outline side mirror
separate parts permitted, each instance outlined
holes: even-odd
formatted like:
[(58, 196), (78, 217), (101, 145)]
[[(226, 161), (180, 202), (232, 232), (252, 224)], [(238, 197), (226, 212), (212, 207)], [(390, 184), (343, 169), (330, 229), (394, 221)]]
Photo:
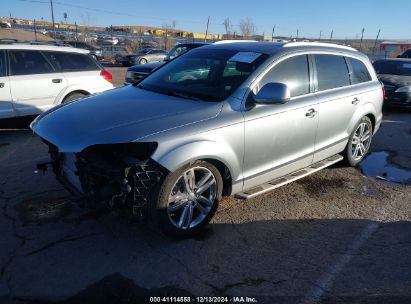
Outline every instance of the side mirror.
[(260, 104), (283, 104), (289, 101), (291, 96), (290, 91), (287, 85), (283, 83), (267, 83), (261, 88), (254, 98), (255, 103)]

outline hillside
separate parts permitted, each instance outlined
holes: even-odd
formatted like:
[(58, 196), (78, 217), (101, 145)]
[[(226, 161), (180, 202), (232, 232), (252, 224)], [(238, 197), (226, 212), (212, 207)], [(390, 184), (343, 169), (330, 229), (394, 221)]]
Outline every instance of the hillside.
[[(35, 35), (34, 31), (30, 31), (21, 29), (13, 28), (9, 29), (5, 28), (0, 28), (0, 39), (16, 39), (20, 41), (34, 41), (35, 39)], [(37, 40), (40, 41), (51, 41), (54, 40), (50, 37), (42, 34), (43, 33), (37, 32)]]

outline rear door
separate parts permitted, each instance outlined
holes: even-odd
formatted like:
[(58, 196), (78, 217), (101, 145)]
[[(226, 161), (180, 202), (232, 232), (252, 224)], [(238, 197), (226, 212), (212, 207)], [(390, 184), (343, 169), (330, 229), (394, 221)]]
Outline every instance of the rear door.
[(12, 104), (11, 94), (10, 89), (10, 81), (7, 72), (6, 57), (6, 53), (4, 50), (0, 50), (0, 119), (4, 118), (13, 117), (15, 114)]
[(107, 84), (105, 80), (100, 75), (101, 68), (89, 55), (80, 53), (58, 52), (59, 51), (51, 52), (48, 51), (43, 53), (48, 60), (55, 66), (57, 70), (61, 71), (67, 81), (68, 90), (80, 88), (86, 91), (101, 87)]
[(316, 96), (319, 102), (319, 122), (315, 146), (314, 162), (319, 161), (343, 151), (347, 143), (354, 124), (361, 118), (363, 114), (361, 102), (362, 102), (361, 87), (351, 86), (350, 72), (348, 63), (343, 55), (329, 54), (314, 54), (313, 61), (316, 68)]
[(66, 89), (67, 82), (62, 73), (56, 71), (47, 59), (43, 56), (41, 52), (36, 50), (8, 50), (9, 57), (11, 92), (14, 107), (17, 113), (22, 116), (27, 115), (33, 115), (38, 114), (54, 106), (58, 96)]

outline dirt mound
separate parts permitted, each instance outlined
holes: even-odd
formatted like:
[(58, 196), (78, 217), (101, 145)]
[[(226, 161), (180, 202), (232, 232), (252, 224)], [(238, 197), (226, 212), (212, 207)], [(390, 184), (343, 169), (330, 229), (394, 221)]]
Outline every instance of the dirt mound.
[[(13, 28), (0, 28), (0, 39), (16, 39), (19, 41), (34, 41), (35, 39), (35, 35), (34, 31), (30, 31), (21, 29)], [(40, 41), (53, 41), (54, 39), (41, 33), (37, 31), (37, 40)]]

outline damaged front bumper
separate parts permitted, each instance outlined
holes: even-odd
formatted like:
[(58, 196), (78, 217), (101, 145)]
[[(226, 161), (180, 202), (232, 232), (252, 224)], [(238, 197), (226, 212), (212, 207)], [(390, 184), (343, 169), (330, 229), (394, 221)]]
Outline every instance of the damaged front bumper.
[(158, 144), (154, 143), (138, 143), (103, 145), (96, 145), (89, 147), (78, 153), (60, 153), (54, 145), (47, 142), (51, 159), (50, 163), (57, 178), (65, 188), (76, 195), (78, 201), (90, 205), (94, 205), (104, 202), (112, 207), (125, 206), (131, 206), (135, 215), (144, 216), (147, 210), (146, 206), (150, 192), (162, 179), (169, 171), (150, 158)]

